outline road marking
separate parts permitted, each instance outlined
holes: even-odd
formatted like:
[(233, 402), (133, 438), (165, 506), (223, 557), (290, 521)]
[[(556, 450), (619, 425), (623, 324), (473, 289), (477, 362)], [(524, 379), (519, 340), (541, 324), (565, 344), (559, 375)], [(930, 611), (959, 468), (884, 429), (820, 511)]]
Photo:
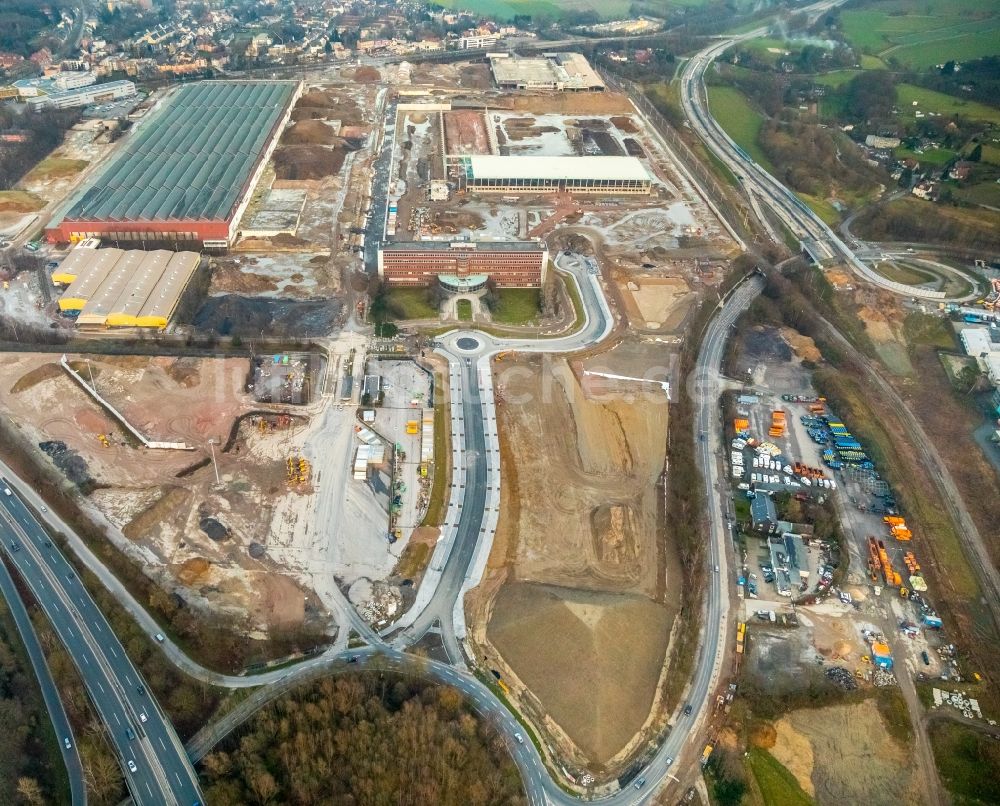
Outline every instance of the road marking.
[(85, 663), (89, 665), (90, 663), (88, 656), (85, 654), (82, 656)]
[(95, 619), (93, 623), (98, 632), (103, 632), (103, 631), (98, 621)]
[(115, 719), (119, 726), (121, 725), (121, 722), (117, 713), (118, 712), (113, 712)]
[(97, 685), (100, 689), (102, 693), (105, 693), (105, 690), (100, 680), (97, 680)]
[(157, 738), (162, 747), (164, 751), (167, 749), (162, 737), (162, 736)]

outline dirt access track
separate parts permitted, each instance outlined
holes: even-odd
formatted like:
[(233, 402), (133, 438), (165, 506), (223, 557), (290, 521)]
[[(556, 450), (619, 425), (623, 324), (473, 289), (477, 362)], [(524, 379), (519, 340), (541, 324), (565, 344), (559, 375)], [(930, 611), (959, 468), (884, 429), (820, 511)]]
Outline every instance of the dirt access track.
[(468, 610), (473, 636), (491, 667), (501, 672), (522, 709), (549, 730), (565, 759), (585, 770), (605, 771), (639, 742), (656, 703), (680, 589), (678, 560), (661, 542), (658, 480), (664, 464), (668, 404), (664, 394), (610, 394), (588, 381), (586, 390), (577, 380), (581, 368), (547, 356), (517, 356), (495, 364), (503, 482), (500, 520), (483, 584), (471, 595)]

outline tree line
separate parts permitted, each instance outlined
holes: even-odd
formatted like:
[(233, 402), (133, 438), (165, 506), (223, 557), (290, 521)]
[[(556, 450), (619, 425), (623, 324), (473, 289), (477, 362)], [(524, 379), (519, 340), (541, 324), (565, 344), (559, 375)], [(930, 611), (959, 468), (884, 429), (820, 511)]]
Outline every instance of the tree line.
[(332, 804), (376, 806), (471, 806), (475, 804), (502, 806), (525, 803), (520, 776), (508, 754), (503, 736), (490, 721), (477, 718), (459, 691), (429, 682), (385, 672), (372, 671), (350, 676), (327, 678), (289, 693), (259, 713), (204, 760), (202, 770), (206, 800), (213, 804)]

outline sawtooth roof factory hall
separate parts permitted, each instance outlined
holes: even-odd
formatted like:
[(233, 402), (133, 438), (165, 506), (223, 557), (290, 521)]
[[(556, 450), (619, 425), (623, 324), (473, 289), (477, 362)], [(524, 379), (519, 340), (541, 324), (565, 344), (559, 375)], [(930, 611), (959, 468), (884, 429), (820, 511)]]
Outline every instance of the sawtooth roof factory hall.
[(143, 120), (130, 140), (110, 159), (106, 167), (77, 191), (46, 233), (49, 241), (74, 242), (93, 237), (117, 241), (170, 241), (225, 248), (232, 243), (238, 223), (302, 88), (296, 81), (203, 81), (178, 88)]

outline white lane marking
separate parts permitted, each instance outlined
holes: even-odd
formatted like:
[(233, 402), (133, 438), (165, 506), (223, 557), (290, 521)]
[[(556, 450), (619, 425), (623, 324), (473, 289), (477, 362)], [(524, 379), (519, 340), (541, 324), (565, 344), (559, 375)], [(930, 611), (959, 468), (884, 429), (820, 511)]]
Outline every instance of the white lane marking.
[(167, 749), (162, 737), (158, 737), (158, 740), (162, 747), (164, 751)]
[(89, 665), (90, 663), (88, 656), (85, 653), (82, 657), (84, 662)]
[(102, 693), (105, 693), (105, 690), (100, 680), (97, 680), (96, 682)]
[(121, 723), (121, 722), (117, 713), (118, 712), (113, 712), (115, 720), (120, 727)]
[(99, 622), (95, 619), (93, 623), (98, 632), (103, 632)]

